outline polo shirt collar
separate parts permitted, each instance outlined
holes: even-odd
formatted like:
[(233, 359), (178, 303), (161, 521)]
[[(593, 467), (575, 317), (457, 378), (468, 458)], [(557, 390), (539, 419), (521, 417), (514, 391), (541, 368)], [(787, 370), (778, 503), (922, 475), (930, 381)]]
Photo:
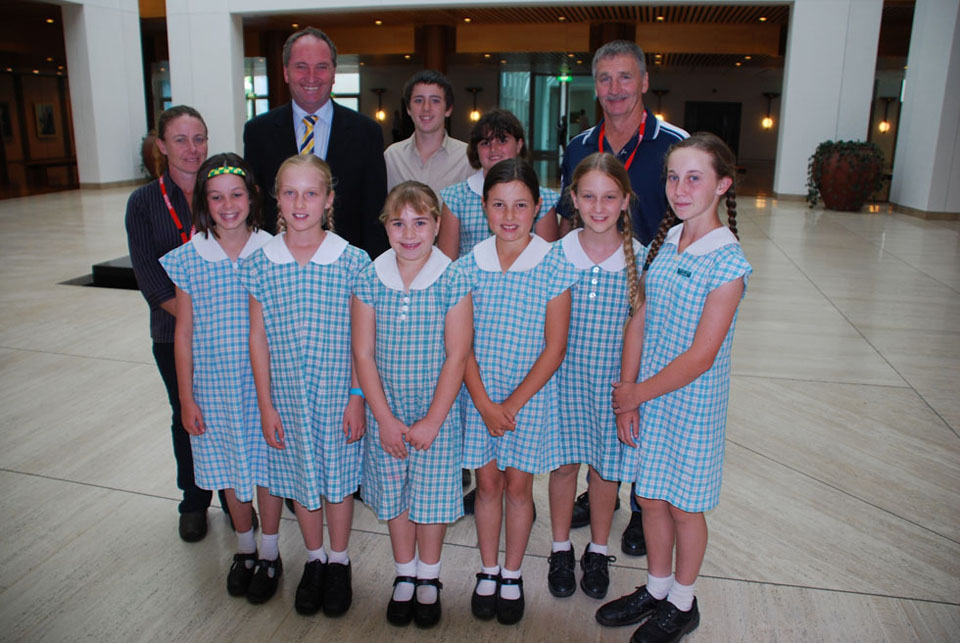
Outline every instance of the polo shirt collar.
[[(647, 141), (656, 139), (660, 131), (660, 122), (649, 109), (644, 107), (645, 119), (645, 124), (643, 140)], [(601, 127), (604, 123), (606, 119), (602, 119), (598, 124), (589, 130), (586, 140), (588, 146), (599, 149), (599, 135)], [(634, 134), (627, 142), (624, 149), (632, 149), (636, 134)]]
[[(311, 263), (322, 265), (330, 264), (336, 261), (347, 247), (348, 242), (343, 238), (330, 231), (326, 231), (324, 239), (310, 260)], [(263, 246), (264, 253), (269, 260), (276, 264), (286, 264), (296, 261), (285, 242), (285, 232), (274, 237)]]
[[(626, 264), (622, 243), (618, 246), (615, 252), (598, 264), (593, 262), (580, 244), (579, 235), (583, 229), (579, 228), (570, 232), (562, 239), (561, 244), (566, 257), (577, 269), (582, 270), (597, 266), (608, 272), (619, 272), (623, 270)], [(635, 256), (641, 249), (641, 245), (635, 238), (632, 243)]]
[[(452, 261), (444, 253), (434, 246), (427, 261), (410, 284), (409, 290), (425, 290), (437, 281)], [(395, 252), (392, 248), (381, 254), (373, 263), (375, 271), (382, 284), (391, 290), (406, 291), (398, 267)]]
[[(190, 242), (203, 260), (210, 262), (217, 262), (229, 259), (219, 242), (211, 231), (193, 235)], [(273, 235), (261, 230), (255, 230), (249, 237), (239, 255), (239, 259), (247, 258), (271, 239)]]
[(482, 169), (467, 178), (466, 182), (469, 188), (478, 196), (482, 197), (483, 192), (484, 174)]
[[(552, 247), (550, 243), (535, 234), (531, 234), (531, 241), (512, 264), (506, 272), (523, 272), (531, 270), (541, 263)], [(473, 250), (475, 260), (479, 268), (488, 272), (503, 272), (496, 248), (496, 236), (494, 235), (477, 244)]]
[[(721, 226), (711, 231), (687, 247), (683, 252), (696, 256), (701, 256), (709, 254), (722, 247), (733, 244), (739, 244), (738, 240), (731, 230), (725, 226)], [(670, 244), (678, 246), (683, 226), (683, 222), (671, 228), (668, 232), (664, 241), (664, 245)]]

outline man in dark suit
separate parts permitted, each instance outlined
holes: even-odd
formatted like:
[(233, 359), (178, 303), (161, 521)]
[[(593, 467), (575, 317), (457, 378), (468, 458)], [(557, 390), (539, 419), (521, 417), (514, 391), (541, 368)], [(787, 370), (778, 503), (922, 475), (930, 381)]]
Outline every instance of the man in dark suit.
[(283, 48), (284, 78), (288, 85), (293, 99), (291, 103), (273, 109), (247, 122), (244, 129), (244, 158), (252, 167), (264, 201), (264, 230), (276, 232), (277, 216), (274, 183), (278, 168), (285, 159), (298, 153), (313, 153), (327, 161), (332, 171), (335, 193), (334, 212), (335, 230), (352, 244), (365, 250), (374, 258), (389, 247), (383, 228), (378, 218), (386, 196), (386, 173), (383, 156), (383, 140), (381, 128), (372, 119), (340, 105), (330, 98), (335, 76), (337, 53), (334, 42), (320, 29), (309, 27), (290, 35)]

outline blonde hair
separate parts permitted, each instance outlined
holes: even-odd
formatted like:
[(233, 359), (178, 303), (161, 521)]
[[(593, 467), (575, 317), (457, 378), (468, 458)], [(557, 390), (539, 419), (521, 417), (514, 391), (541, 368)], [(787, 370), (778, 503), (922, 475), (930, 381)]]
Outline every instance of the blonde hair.
[[(280, 178), (286, 169), (307, 166), (317, 171), (321, 176), (321, 181), (329, 194), (333, 188), (333, 177), (329, 166), (326, 162), (315, 155), (311, 154), (300, 154), (289, 157), (279, 167), (274, 183), (273, 196), (276, 200), (280, 182)], [(334, 214), (332, 202), (328, 202), (326, 214), (320, 226), (325, 230), (334, 231)], [(282, 216), (278, 216), (278, 227), (280, 231), (285, 231), (286, 225)]]
[[(574, 170), (569, 189), (573, 194), (578, 194), (579, 181), (588, 173), (592, 171), (600, 172), (615, 182), (622, 193), (631, 200), (635, 198), (628, 174), (622, 163), (612, 154), (604, 152), (595, 152), (582, 160)], [(631, 318), (644, 302), (645, 294), (642, 281), (638, 273), (633, 245), (634, 236), (629, 206), (620, 212), (617, 224), (622, 236), (627, 280), (627, 294), (629, 306), (629, 315)], [(578, 209), (573, 209), (573, 228), (584, 226)]]
[(441, 215), (439, 200), (431, 188), (422, 182), (411, 180), (398, 183), (388, 194), (381, 213), (379, 219), (383, 224), (387, 223), (391, 217), (398, 216), (405, 207), (409, 207), (419, 214), (428, 214), (438, 221)]

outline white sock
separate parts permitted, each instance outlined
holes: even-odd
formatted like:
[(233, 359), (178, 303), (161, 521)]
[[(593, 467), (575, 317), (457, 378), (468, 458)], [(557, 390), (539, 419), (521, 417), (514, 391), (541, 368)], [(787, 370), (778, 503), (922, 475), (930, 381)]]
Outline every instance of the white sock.
[(275, 560), (279, 557), (278, 544), (279, 533), (273, 534), (261, 533), (261, 541), (260, 558), (266, 560)]
[[(521, 592), (519, 585), (509, 585), (501, 584), (500, 591), (500, 596), (505, 599), (510, 600), (516, 600), (520, 598)], [(521, 578), (521, 570), (509, 570), (504, 566), (501, 571), (502, 577), (503, 579)]]
[(236, 532), (237, 540), (237, 552), (243, 554), (252, 554), (257, 551), (254, 530), (251, 528), (248, 532)]
[(683, 585), (675, 581), (666, 599), (681, 611), (686, 612), (690, 611), (694, 598), (694, 593), (695, 583), (688, 585)]
[(311, 562), (317, 560), (321, 561), (323, 563), (327, 563), (327, 556), (322, 546), (319, 549), (313, 550), (307, 549), (308, 558), (308, 562)]
[[(496, 592), (497, 584), (494, 580), (483, 579), (478, 582), (476, 589), (476, 593), (481, 596), (491, 596)], [(501, 573), (500, 565), (491, 567), (481, 567), (481, 573), (488, 574), (495, 576)]]
[(568, 539), (565, 541), (552, 541), (552, 553), (555, 553), (563, 551), (570, 551), (572, 548), (572, 542)]
[(599, 545), (590, 541), (587, 551), (593, 553), (601, 554), (605, 556), (608, 554), (608, 545)]
[[(441, 563), (440, 561), (434, 564), (429, 564), (419, 561), (417, 567), (416, 575), (418, 579), (434, 579), (439, 578)], [(438, 597), (437, 587), (430, 585), (418, 585), (416, 589), (417, 601), (422, 604), (431, 604), (436, 602)]]
[[(415, 589), (415, 584), (408, 582), (401, 582), (394, 585), (393, 599), (396, 601), (408, 601), (412, 599)], [(396, 576), (416, 577), (418, 569), (418, 560), (416, 555), (412, 560), (406, 563), (399, 563), (395, 561)]]
[(657, 577), (648, 573), (648, 578), (646, 586), (647, 592), (656, 599), (661, 600), (667, 596), (674, 584), (674, 575), (672, 574), (666, 577)]
[(350, 564), (350, 560), (346, 549), (342, 551), (338, 552), (331, 549), (329, 552), (329, 556), (328, 561), (331, 563), (346, 565)]

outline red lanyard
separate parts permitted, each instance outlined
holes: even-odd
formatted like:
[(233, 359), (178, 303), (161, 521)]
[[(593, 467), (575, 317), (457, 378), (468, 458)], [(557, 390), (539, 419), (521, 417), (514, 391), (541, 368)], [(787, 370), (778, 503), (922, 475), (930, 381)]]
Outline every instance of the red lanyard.
[[(635, 155), (643, 139), (645, 128), (645, 118), (646, 112), (644, 112), (637, 132), (638, 136), (638, 140), (636, 145), (628, 158), (624, 164), (625, 169), (629, 170)], [(603, 151), (603, 142), (605, 131), (605, 121), (601, 126), (601, 127), (598, 145), (598, 151), (602, 153)]]
[[(159, 184), (163, 197), (172, 219), (181, 237), (182, 243), (186, 243), (189, 239), (189, 238), (168, 196), (165, 186), (163, 176), (159, 177)], [(193, 234), (192, 228), (190, 236)]]

